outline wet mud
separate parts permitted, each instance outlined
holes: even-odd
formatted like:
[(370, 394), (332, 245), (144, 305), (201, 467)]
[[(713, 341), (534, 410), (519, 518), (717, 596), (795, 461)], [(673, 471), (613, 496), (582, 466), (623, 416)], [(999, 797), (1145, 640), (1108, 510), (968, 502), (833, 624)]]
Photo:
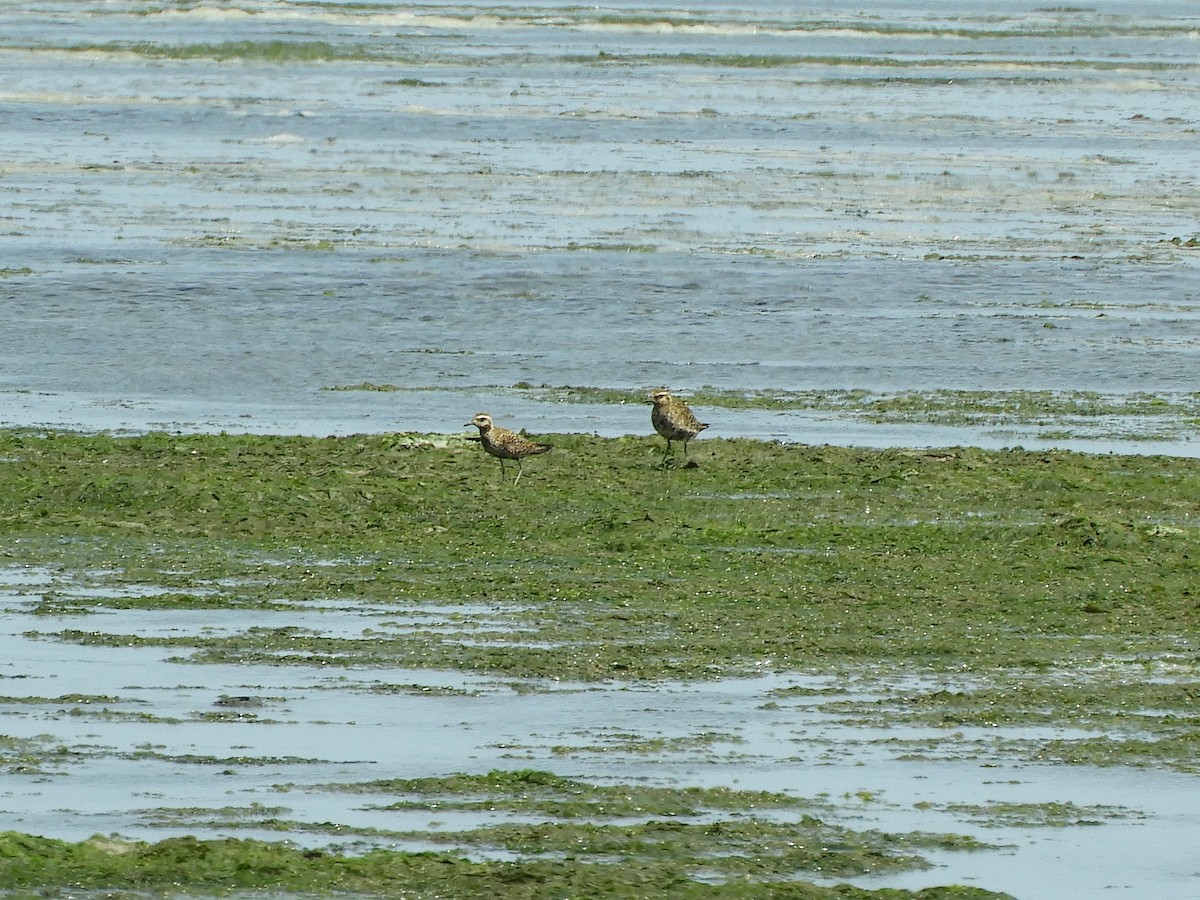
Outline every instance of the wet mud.
[(772, 881), (920, 890), (959, 884), (1018, 897), (1086, 897), (1100, 890), (1185, 897), (1194, 777), (1196, 653), (1186, 559), (1194, 552), (1196, 462), (1188, 459), (977, 450), (865, 451), (698, 438), (692, 468), (661, 465), (661, 440), (554, 435), (555, 449), (516, 486), (465, 438), (411, 435), (336, 439), (158, 434), (127, 438), (7, 433), (4, 454), (5, 585), (0, 686), (6, 809), (14, 830), (78, 842), (100, 833), (124, 841), (251, 839), (302, 851), (446, 853), (476, 865), (643, 866), (693, 885)]

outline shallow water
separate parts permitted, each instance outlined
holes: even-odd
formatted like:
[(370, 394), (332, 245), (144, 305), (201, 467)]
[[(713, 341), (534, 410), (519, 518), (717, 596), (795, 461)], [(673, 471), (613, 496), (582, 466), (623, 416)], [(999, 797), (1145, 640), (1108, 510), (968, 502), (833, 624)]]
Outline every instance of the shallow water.
[[(1087, 10), (950, 2), (874, 5), (870, 13), (751, 0), (691, 9), (624, 2), (598, 8), (551, 4), (439, 5), (239, 2), (214, 4), (9, 3), (0, 16), (0, 194), (4, 194), (0, 424), (82, 428), (285, 431), (320, 434), (386, 430), (455, 431), (479, 408), (537, 431), (646, 432), (644, 409), (564, 406), (509, 389), (516, 383), (744, 389), (1193, 391), (1200, 279), (1193, 155), (1200, 97), (1195, 11), (1189, 4), (1106, 2)], [(868, 444), (1038, 444), (1038, 433), (997, 434), (978, 429), (877, 429), (847, 418), (720, 411), (709, 434)], [(384, 395), (321, 390), (366, 382), (413, 389)], [(1183, 438), (1166, 449), (1192, 456), (1196, 442)], [(1140, 449), (1118, 443), (1083, 441), (1095, 449)]]
[[(1200, 285), (1195, 151), (1200, 91), (1195, 4), (1106, 0), (1082, 8), (951, 0), (820, 8), (766, 0), (683, 7), (622, 0), (596, 8), (571, 4), (136, 3), (43, 1), (0, 4), (0, 425), (123, 430), (247, 431), (320, 434), (402, 430), (454, 432), (479, 408), (534, 431), (647, 432), (645, 407), (549, 402), (513, 384), (778, 390), (1093, 390), (1170, 395), (1195, 391)], [(700, 685), (553, 686), (528, 694), (501, 682), (425, 672), (326, 672), (170, 664), (160, 649), (73, 646), (23, 635), (62, 627), (28, 615), (39, 575), (6, 571), (0, 695), (116, 694), (123, 717), (80, 716), (45, 705), (4, 704), (3, 731), (73, 748), (47, 777), (7, 777), (0, 798), (6, 827), (76, 839), (107, 831), (148, 838), (197, 830), (157, 820), (157, 809), (282, 804), (297, 820), (426, 827), (401, 813), (370, 811), (361, 797), (306, 793), (306, 784), (532, 765), (574, 775), (882, 798), (846, 814), (886, 829), (956, 830), (1015, 845), (1013, 850), (944, 855), (944, 869), (887, 878), (899, 887), (962, 881), (1028, 898), (1195, 897), (1195, 778), (1161, 772), (1043, 766), (988, 754), (986, 736), (970, 735), (980, 759), (903, 760), (884, 739), (930, 735), (845, 727), (799, 702), (768, 707), (775, 679)], [(713, 410), (709, 435), (874, 445), (1023, 444), (1196, 455), (1197, 440), (1043, 439), (1037, 431), (870, 424), (836, 413)], [(1137, 812), (1095, 828), (985, 829), (931, 804), (994, 801), (1114, 804)], [(555, 745), (591, 745), (613, 727), (649, 737), (725, 732), (745, 743), (669, 753), (553, 753)], [(366, 609), (271, 613), (281, 624), (326, 629), (429, 627), (437, 611)], [(195, 618), (121, 611), (77, 622), (79, 628), (246, 629), (246, 615), (228, 609)], [(267, 697), (251, 721), (208, 721), (222, 695)], [(371, 692), (379, 683), (463, 688), (465, 693)], [(327, 391), (364, 382), (401, 387), (399, 392)], [(485, 625), (488, 611), (455, 609)], [(138, 722), (139, 711), (179, 721)]]
[[(1012, 755), (1001, 742), (1083, 737), (1089, 733), (1059, 726), (940, 729), (891, 723), (855, 724), (822, 707), (831, 700), (882, 697), (964, 686), (951, 680), (870, 675), (844, 682), (825, 676), (775, 675), (710, 683), (529, 683), (449, 673), (362, 668), (179, 664), (187, 649), (78, 645), (53, 638), (61, 629), (186, 636), (288, 627), (351, 634), (444, 623), (469, 638), (473, 626), (492, 632), (505, 609), (475, 603), (437, 608), (381, 607), (206, 611), (110, 609), (87, 615), (33, 616), (39, 594), (96, 599), (103, 589), (74, 582), (64, 574), (13, 567), (0, 572), (0, 730), (43, 748), (37, 773), (10, 769), (0, 793), (5, 827), (79, 841), (97, 833), (149, 840), (180, 834), (253, 836), (308, 845), (367, 846), (381, 842), (361, 829), (449, 831), (509, 820), (513, 813), (385, 809), (395, 795), (329, 793), (320, 785), (528, 767), (598, 781), (767, 790), (817, 800), (821, 817), (854, 828), (968, 834), (1001, 847), (987, 851), (929, 853), (934, 869), (850, 880), (869, 886), (918, 887), (956, 882), (1007, 891), (1018, 898), (1191, 897), (1196, 883), (1194, 776), (1144, 769), (1044, 765)], [(1111, 810), (1091, 817), (1097, 824), (1042, 827), (992, 821), (986, 809), (995, 804), (1042, 804), (1051, 802)], [(254, 827), (263, 816), (294, 823), (331, 823), (323, 832), (281, 832)], [(387, 846), (426, 850), (417, 839)], [(953, 804), (981, 805), (977, 814)]]

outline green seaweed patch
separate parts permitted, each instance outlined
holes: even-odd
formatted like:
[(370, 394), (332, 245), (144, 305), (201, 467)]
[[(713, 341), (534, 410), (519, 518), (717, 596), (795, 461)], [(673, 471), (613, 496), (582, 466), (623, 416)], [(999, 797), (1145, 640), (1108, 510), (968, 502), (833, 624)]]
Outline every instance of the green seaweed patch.
[(483, 695), (485, 691), (448, 685), (433, 685), (414, 682), (402, 684), (377, 682), (362, 685), (343, 683), (328, 687), (340, 691), (356, 691), (384, 695), (410, 695), (460, 697), (477, 697)]
[(325, 387), (320, 390), (329, 391), (339, 391), (343, 392), (354, 391), (387, 392), (395, 392), (403, 389), (395, 385), (386, 383), (380, 384), (365, 381), (357, 384)]
[(1200, 684), (1194, 680), (1194, 667), (1183, 663), (1184, 674), (1178, 671), (1169, 680), (1147, 679), (1146, 675), (1162, 668), (1150, 660), (1140, 665), (1082, 673), (1070, 682), (1004, 678), (985, 688), (904, 692), (880, 699), (840, 699), (821, 704), (820, 709), (845, 725), (870, 727), (927, 726), (945, 729), (1039, 727), (1051, 733), (1060, 728), (1097, 733), (1093, 736), (1075, 736), (1006, 738), (1001, 731), (984, 746), (964, 739), (961, 731), (936, 741), (884, 741), (902, 749), (906, 759), (966, 758), (974, 753), (990, 752), (1034, 760), (1099, 765), (1159, 766), (1186, 772), (1200, 771), (1196, 753), (1200, 738), (1200, 720), (1194, 712)]
[(80, 44), (68, 49), (78, 52), (130, 53), (145, 57), (176, 60), (209, 59), (224, 61), (235, 59), (277, 64), (303, 62), (359, 61), (379, 58), (380, 54), (360, 44), (344, 46), (318, 40), (306, 41), (267, 40), (263, 41), (242, 40), (213, 43), (179, 44), (175, 45), (144, 42), (93, 44)]
[(515, 853), (522, 857), (558, 856), (672, 866), (693, 879), (767, 879), (796, 878), (806, 874), (827, 877), (851, 877), (928, 868), (931, 864), (915, 851), (919, 849), (983, 849), (988, 846), (960, 836), (932, 837), (924, 834), (894, 835), (871, 831), (856, 832), (826, 823), (809, 815), (786, 823), (752, 818), (700, 822), (655, 819), (633, 825), (549, 822), (500, 824), (466, 831), (437, 831), (428, 836), (433, 843)]
[[(1090, 391), (976, 391), (958, 390), (916, 391), (882, 394), (859, 389), (835, 389), (802, 391), (724, 390), (707, 386), (688, 392), (688, 400), (695, 405), (734, 409), (757, 409), (826, 412), (854, 415), (878, 423), (917, 422), (944, 425), (1029, 425), (1064, 419), (1090, 421), (1126, 418), (1195, 420), (1200, 414), (1200, 393), (1161, 395), (1142, 392), (1130, 394), (1106, 394)], [(532, 385), (526, 382), (513, 387), (534, 391), (555, 402), (623, 404), (644, 401), (653, 387), (631, 390), (599, 387)]]
[(77, 706), (104, 705), (133, 702), (138, 703), (145, 701), (127, 699), (109, 695), (93, 695), (77, 693), (49, 697), (29, 696), (0, 696), (0, 705), (30, 705)]
[(190, 828), (201, 827), (209, 828), (220, 827), (233, 828), (251, 826), (256, 828), (267, 827), (272, 823), (285, 824), (284, 817), (292, 810), (282, 806), (274, 806), (253, 802), (246, 806), (200, 807), (168, 807), (140, 810), (139, 821), (144, 825), (155, 827), (186, 826)]
[[(663, 67), (670, 65), (741, 69), (767, 69), (821, 67), (850, 67), (858, 69), (903, 69), (907, 70), (948, 68), (1047, 72), (1062, 69), (1080, 69), (1101, 71), (1126, 70), (1157, 72), (1179, 68), (1179, 63), (1148, 60), (1114, 60), (1102, 58), (1074, 58), (1049, 61), (1024, 57), (1001, 58), (990, 56), (953, 55), (920, 59), (893, 56), (711, 53), (693, 52), (671, 53), (617, 53), (602, 51), (594, 55), (570, 54), (561, 57), (562, 61), (583, 64)], [(1008, 37), (1027, 36), (1028, 31), (994, 32), (991, 37)], [(963, 29), (957, 36), (976, 38), (987, 36), (978, 30)], [(1167, 30), (1178, 34), (1178, 29)]]
[(283, 249), (327, 252), (336, 250), (341, 243), (326, 239), (312, 239), (287, 236), (270, 240), (266, 245), (272, 249)]
[(1046, 741), (1037, 747), (1035, 757), (1038, 761), (1096, 766), (1125, 766), (1139, 768), (1155, 768), (1166, 767), (1189, 773), (1200, 773), (1200, 728), (1191, 727), (1182, 733), (1158, 737), (1144, 737), (1126, 734), (1110, 735), (1079, 739), (1057, 739)]
[(847, 693), (847, 686), (823, 686), (794, 685), (783, 688), (777, 688), (770, 691), (767, 695), (775, 699), (769, 702), (778, 705), (776, 701), (784, 699), (819, 697), (841, 697)]
[(180, 724), (187, 720), (178, 717), (161, 715), (133, 710), (123, 710), (106, 707), (95, 709), (74, 707), (65, 711), (66, 715), (72, 718), (111, 722), (129, 722), (146, 724), (167, 725)]
[[(940, 689), (922, 693), (903, 692), (878, 700), (847, 699), (831, 701), (819, 707), (828, 714), (840, 717), (841, 724), (875, 726), (880, 722), (942, 728), (1061, 727), (1133, 738), (1097, 743), (1089, 738), (1058, 738), (1051, 744), (1055, 748), (1109, 746), (1109, 754), (1124, 746), (1139, 758), (1157, 746), (1159, 759), (1190, 770), (1196, 766), (1186, 753), (1170, 754), (1167, 748), (1185, 749), (1200, 739), (1200, 719), (1194, 714), (1200, 685), (1192, 675), (1176, 672), (1170, 680), (1146, 680), (1145, 676), (1161, 667), (1148, 660), (1147, 664), (1083, 673), (1070, 682), (1000, 678), (988, 687), (953, 690)], [(1034, 748), (1041, 747), (1036, 740), (1024, 744)], [(1030, 751), (1040, 756), (1041, 749)]]
[(563, 856), (584, 860), (652, 862), (680, 867), (692, 878), (751, 879), (794, 877), (801, 873), (848, 876), (928, 867), (919, 850), (977, 850), (987, 846), (968, 836), (919, 833), (896, 835), (873, 831), (858, 832), (824, 822), (808, 812), (820, 803), (777, 793), (716, 788), (670, 788), (629, 784), (598, 784), (536, 770), (494, 771), (481, 775), (457, 775), (324, 786), (324, 790), (376, 794), (399, 794), (400, 798), (379, 810), (422, 810), (443, 815), (467, 811), (540, 816), (550, 821), (511, 821), (467, 830), (420, 833), (424, 840), (482, 853), (515, 853), (522, 857)]
[[(1008, 802), (993, 802), (984, 804), (952, 803), (938, 808), (966, 817), (969, 822), (993, 828), (1062, 828), (1082, 826), (1097, 826), (1116, 820), (1141, 819), (1144, 815), (1126, 807), (1103, 805), (1080, 805), (1070, 802), (1023, 803)], [(926, 804), (919, 808), (932, 808)]]
[(381, 83), (388, 86), (411, 87), (441, 87), (446, 85), (446, 82), (434, 81), (430, 81), (413, 77), (393, 79), (385, 79)]
[(321, 850), (308, 850), (255, 840), (174, 838), (153, 844), (99, 836), (77, 843), (8, 832), (0, 834), (0, 889), (44, 891), (69, 887), (73, 892), (103, 890), (231, 892), (260, 889), (324, 896), (334, 893), (393, 898), (399, 892), (418, 900), (439, 897), (490, 900), (497, 895), (537, 900), (568, 896), (615, 897), (670, 896), (681, 900), (771, 898), (799, 900), (901, 900), (981, 900), (1008, 896), (963, 886), (929, 888), (918, 891), (864, 889), (848, 885), (827, 887), (806, 883), (760, 883), (744, 880), (715, 883), (693, 880), (682, 866), (634, 858), (617, 863), (580, 863), (577, 858), (474, 861), (443, 853), (408, 853), (377, 849), (357, 855)]
[(277, 724), (277, 720), (265, 718), (254, 712), (242, 710), (219, 709), (194, 712), (189, 716), (189, 721), (210, 722), (230, 722), (264, 724)]
[(550, 751), (559, 756), (618, 752), (644, 754), (681, 753), (690, 750), (704, 750), (713, 752), (714, 748), (722, 745), (735, 746), (745, 742), (740, 735), (717, 732), (703, 732), (687, 736), (667, 737), (659, 736), (649, 737), (617, 730), (602, 730), (596, 737), (595, 742), (581, 745), (554, 745)]
[(307, 765), (325, 765), (332, 761), (326, 759), (294, 756), (252, 756), (242, 755), (223, 757), (201, 754), (178, 754), (168, 753), (155, 746), (142, 746), (127, 755), (132, 759), (162, 761), (179, 764), (220, 767), (227, 769), (234, 767), (251, 767)]
[(516, 770), (496, 770), (483, 774), (464, 774), (325, 785), (319, 789), (333, 792), (397, 795), (402, 798), (384, 808), (522, 812), (562, 818), (598, 820), (609, 818), (697, 816), (714, 810), (748, 812), (777, 809), (810, 810), (818, 803), (776, 792), (738, 790), (725, 787), (703, 788), (672, 788), (638, 784), (602, 784), (538, 770), (520, 769)]
[(32, 738), (22, 738), (0, 734), (0, 772), (11, 775), (19, 775), (43, 777), (62, 774), (61, 765), (72, 761), (80, 756), (80, 752), (60, 743), (49, 735), (42, 735)]
[[(104, 610), (231, 609), (240, 605), (237, 593), (176, 592), (154, 587), (141, 586), (147, 592), (138, 594), (136, 583), (120, 575), (109, 579), (99, 580), (93, 575), (91, 581), (112, 589), (110, 593), (102, 589), (90, 595), (72, 592), (72, 587), (64, 586), (42, 594), (40, 598), (28, 611), (30, 615), (48, 617), (85, 615)], [(261, 610), (288, 610), (296, 608), (295, 604), (254, 602), (254, 608)]]
[(603, 242), (583, 242), (569, 241), (564, 246), (567, 251), (587, 251), (613, 253), (652, 253), (658, 250), (657, 245), (645, 244), (634, 244)]
[(843, 724), (870, 723), (886, 708), (888, 720), (935, 727), (1041, 725), (1070, 721), (1073, 728), (1107, 729), (1120, 724), (1143, 731), (1160, 727), (1172, 730), (1191, 726), (1200, 694), (1200, 681), (1135, 681), (1131, 684), (1127, 672), (1107, 672), (1102, 670), (1066, 683), (1047, 683), (1026, 678), (1006, 680), (982, 688), (953, 690), (939, 689), (923, 693), (902, 692), (884, 699), (831, 701), (820, 706), (823, 712), (843, 716)]

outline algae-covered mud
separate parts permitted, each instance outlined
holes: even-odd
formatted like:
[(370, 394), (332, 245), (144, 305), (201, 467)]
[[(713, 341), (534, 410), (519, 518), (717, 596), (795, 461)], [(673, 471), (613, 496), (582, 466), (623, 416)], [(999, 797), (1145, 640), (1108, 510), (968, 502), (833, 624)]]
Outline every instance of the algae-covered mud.
[(4, 665), (0, 669), (0, 751), (7, 825), (0, 888), (66, 884), (98, 889), (258, 889), (390, 893), (401, 883), (415, 896), (516, 891), (519, 896), (799, 896), (1054, 897), (1186, 895), (1194, 885), (1198, 604), (1192, 580), (1200, 464), (1190, 459), (1014, 450), (862, 450), (699, 438), (688, 454), (696, 466), (661, 464), (661, 439), (557, 435), (516, 486), (464, 435), (325, 438), (151, 434), (129, 438), (9, 431), (0, 437)]
[[(1196, 536), (1200, 207), (1194, 156), (1200, 99), (1196, 6), (1183, 0), (1108, 0), (1084, 6), (954, 0), (804, 6), (778, 0), (689, 5), (261, 0), (14, 0), (0, 8), (0, 567), (0, 890), (13, 896), (152, 895), (556, 897), (982, 897), (1194, 900), (1196, 893)], [(514, 486), (460, 429), (479, 410), (555, 444)], [(661, 386), (687, 397), (710, 428), (688, 448), (695, 466), (665, 465), (643, 399)]]

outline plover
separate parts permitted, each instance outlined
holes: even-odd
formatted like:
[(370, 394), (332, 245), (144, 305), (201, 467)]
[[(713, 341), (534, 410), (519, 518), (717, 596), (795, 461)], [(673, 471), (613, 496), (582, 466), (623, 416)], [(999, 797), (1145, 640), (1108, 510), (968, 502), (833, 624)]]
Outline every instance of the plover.
[(671, 441), (683, 441), (685, 459), (687, 457), (687, 442), (708, 427), (708, 423), (699, 422), (686, 403), (679, 399), (673, 398), (668, 390), (659, 390), (652, 394), (648, 402), (654, 405), (651, 412), (652, 424), (657, 432), (667, 440), (667, 449), (664, 455), (664, 463), (671, 453)]
[(467, 425), (475, 425), (479, 430), (479, 439), (485, 451), (500, 461), (502, 477), (505, 473), (505, 459), (514, 460), (518, 463), (518, 474), (513, 484), (519, 482), (522, 472), (521, 464), (524, 457), (545, 453), (551, 449), (553, 445), (535, 442), (509, 430), (494, 425), (491, 415), (486, 413), (477, 413)]

